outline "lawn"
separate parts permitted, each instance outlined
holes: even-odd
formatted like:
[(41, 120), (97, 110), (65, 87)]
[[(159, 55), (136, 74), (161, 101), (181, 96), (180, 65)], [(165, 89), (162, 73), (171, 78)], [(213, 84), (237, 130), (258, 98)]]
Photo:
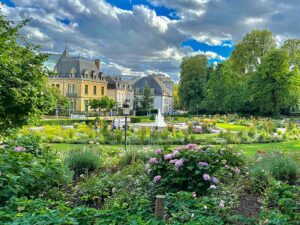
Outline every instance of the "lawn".
[(247, 155), (253, 155), (258, 151), (265, 151), (265, 152), (269, 151), (278, 150), (282, 150), (286, 152), (295, 153), (300, 153), (300, 140), (296, 140), (298, 141), (281, 142), (269, 143), (249, 144), (244, 144), (234, 145), (234, 147), (235, 149), (244, 150)]
[(241, 125), (232, 124), (226, 123), (217, 123), (217, 127), (220, 128), (232, 131), (238, 131), (245, 130), (249, 129), (249, 127)]
[[(248, 155), (254, 155), (258, 151), (266, 151), (281, 150), (292, 153), (300, 153), (300, 140), (296, 140), (298, 141), (282, 142), (271, 143), (249, 144), (245, 144), (233, 145), (235, 150), (242, 150)], [(102, 147), (106, 148), (110, 148), (112, 150), (117, 150), (124, 149), (124, 145), (103, 145), (97, 146), (99, 145), (77, 144), (67, 144), (61, 143), (63, 144), (49, 144), (60, 152), (67, 151), (74, 149), (78, 149), (86, 147), (98, 148)], [(158, 146), (146, 146), (130, 145), (129, 144), (128, 149), (135, 148), (151, 148), (155, 149), (160, 147)]]

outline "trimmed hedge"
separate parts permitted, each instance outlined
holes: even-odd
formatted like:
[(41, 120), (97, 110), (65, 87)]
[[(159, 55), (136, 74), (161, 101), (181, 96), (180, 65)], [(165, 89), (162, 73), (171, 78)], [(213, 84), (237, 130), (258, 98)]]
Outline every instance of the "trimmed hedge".
[[(92, 123), (94, 123), (94, 119), (60, 119), (56, 120), (41, 120), (36, 124), (40, 126), (47, 125), (73, 125), (75, 123), (81, 123), (83, 122), (87, 124)], [(107, 123), (111, 123), (113, 121), (109, 120), (106, 120)]]

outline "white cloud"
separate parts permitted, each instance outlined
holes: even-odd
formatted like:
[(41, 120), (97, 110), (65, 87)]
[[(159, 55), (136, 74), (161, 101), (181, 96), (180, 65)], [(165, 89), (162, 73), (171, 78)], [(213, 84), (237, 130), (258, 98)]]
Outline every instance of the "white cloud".
[[(146, 6), (138, 5), (134, 6), (132, 10), (126, 10), (115, 7), (103, 0), (50, 0), (46, 1), (36, 0), (14, 0), (16, 8), (4, 6), (1, 13), (17, 21), (31, 16), (31, 23), (20, 32), (35, 43), (43, 45), (43, 50), (61, 53), (66, 42), (72, 53), (91, 58), (99, 57), (105, 62), (103, 66), (105, 70), (113, 73), (134, 74), (147, 74), (147, 71), (158, 71), (177, 76), (181, 59), (187, 55), (204, 54), (210, 59), (225, 60), (223, 56), (212, 51), (200, 51), (194, 52), (188, 47), (181, 47), (181, 43), (191, 38), (212, 46), (216, 45), (231, 48), (234, 42), (240, 41), (243, 35), (253, 29), (269, 29), (276, 34), (278, 45), (288, 38), (300, 38), (299, 18), (300, 4), (295, 0), (286, 0), (282, 3), (275, 0), (258, 0), (254, 1), (244, 0), (177, 0), (147, 0), (156, 7), (162, 6), (175, 10), (179, 19), (172, 20), (164, 16), (158, 16), (156, 12)], [(70, 23), (64, 24), (64, 20)]]

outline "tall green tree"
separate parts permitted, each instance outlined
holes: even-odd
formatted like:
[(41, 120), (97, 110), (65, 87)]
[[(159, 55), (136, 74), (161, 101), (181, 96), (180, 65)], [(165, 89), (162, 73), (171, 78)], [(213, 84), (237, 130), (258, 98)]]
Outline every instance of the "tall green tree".
[(257, 71), (254, 75), (251, 80), (251, 88), (253, 96), (253, 104), (261, 114), (273, 115), (288, 111), (293, 107), (297, 107), (299, 103), (300, 91), (300, 75), (298, 69), (293, 70), (289, 70), (290, 66), (290, 58), (288, 52), (284, 50), (277, 49), (272, 51), (268, 54), (263, 57), (262, 62)]
[(143, 95), (141, 99), (141, 108), (144, 110), (152, 110), (153, 108), (154, 99), (152, 95), (150, 87), (146, 86), (145, 87), (143, 91)]
[(179, 93), (179, 85), (180, 84), (176, 83), (174, 85), (173, 101), (174, 110), (175, 109), (181, 109), (182, 107), (181, 98), (180, 100)]
[(41, 115), (50, 111), (56, 106), (56, 102), (52, 92), (47, 84), (47, 72), (44, 68), (43, 63), (47, 58), (47, 56), (40, 53), (38, 47), (31, 44), (18, 34), (20, 28), (24, 26), (28, 22), (27, 20), (17, 24), (9, 21), (4, 17), (0, 15), (0, 98), (0, 125), (2, 131), (9, 128), (19, 127), (36, 119)]
[(230, 59), (232, 61), (233, 67), (236, 71), (242, 73), (242, 74), (255, 72), (260, 64), (262, 59), (264, 55), (276, 48), (276, 44), (275, 39), (271, 31), (265, 30), (254, 30), (244, 36), (241, 42), (236, 45), (236, 47), (231, 56)]
[(98, 110), (98, 112), (102, 112), (102, 111), (106, 112), (113, 108), (116, 104), (117, 104), (115, 100), (107, 96), (103, 96), (102, 98), (98, 99), (94, 99), (90, 100), (89, 105), (92, 109)]
[(297, 66), (299, 70), (300, 68), (300, 40), (298, 39), (290, 39), (286, 41), (285, 41), (284, 45), (281, 47), (288, 52), (290, 59), (290, 66), (292, 67)]
[(201, 105), (201, 109), (210, 113), (222, 113), (237, 112), (241, 110), (245, 103), (244, 88), (242, 79), (238, 73), (234, 72), (228, 64), (228, 62), (224, 62), (219, 64), (215, 70), (211, 72), (210, 78), (208, 82), (205, 94), (205, 97)]
[(201, 103), (204, 97), (204, 93), (207, 80), (208, 63), (206, 57), (202, 55), (196, 55), (198, 56), (187, 57), (183, 58), (180, 69), (181, 69), (180, 73), (179, 94), (182, 103), (184, 107), (186, 107), (190, 110), (195, 111), (195, 106)]
[(66, 97), (61, 94), (59, 89), (56, 87), (52, 87), (50, 88), (56, 101), (56, 107), (63, 111), (64, 111), (68, 110), (71, 106), (71, 101), (70, 99)]

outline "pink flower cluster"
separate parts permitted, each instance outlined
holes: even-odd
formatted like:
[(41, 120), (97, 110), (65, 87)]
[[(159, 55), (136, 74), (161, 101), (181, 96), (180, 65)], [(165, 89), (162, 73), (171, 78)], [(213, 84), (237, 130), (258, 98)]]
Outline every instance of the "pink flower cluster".
[(166, 160), (170, 160), (174, 158), (175, 158), (175, 154), (173, 153), (171, 153), (164, 156), (165, 161)]
[(155, 149), (155, 154), (160, 155), (162, 154), (162, 150), (161, 149), (157, 149), (156, 151)]
[(154, 177), (153, 180), (154, 183), (158, 183), (160, 181), (162, 177), (159, 175), (158, 175)]
[(155, 158), (150, 158), (149, 161), (150, 164), (157, 164), (158, 162), (159, 161)]
[(210, 181), (211, 180), (210, 175), (206, 174), (203, 174), (203, 180), (208, 181)]
[(199, 162), (198, 165), (204, 167), (208, 166), (210, 165), (206, 162)]
[(21, 152), (27, 150), (25, 148), (21, 146), (17, 146), (15, 149), (16, 152)]

